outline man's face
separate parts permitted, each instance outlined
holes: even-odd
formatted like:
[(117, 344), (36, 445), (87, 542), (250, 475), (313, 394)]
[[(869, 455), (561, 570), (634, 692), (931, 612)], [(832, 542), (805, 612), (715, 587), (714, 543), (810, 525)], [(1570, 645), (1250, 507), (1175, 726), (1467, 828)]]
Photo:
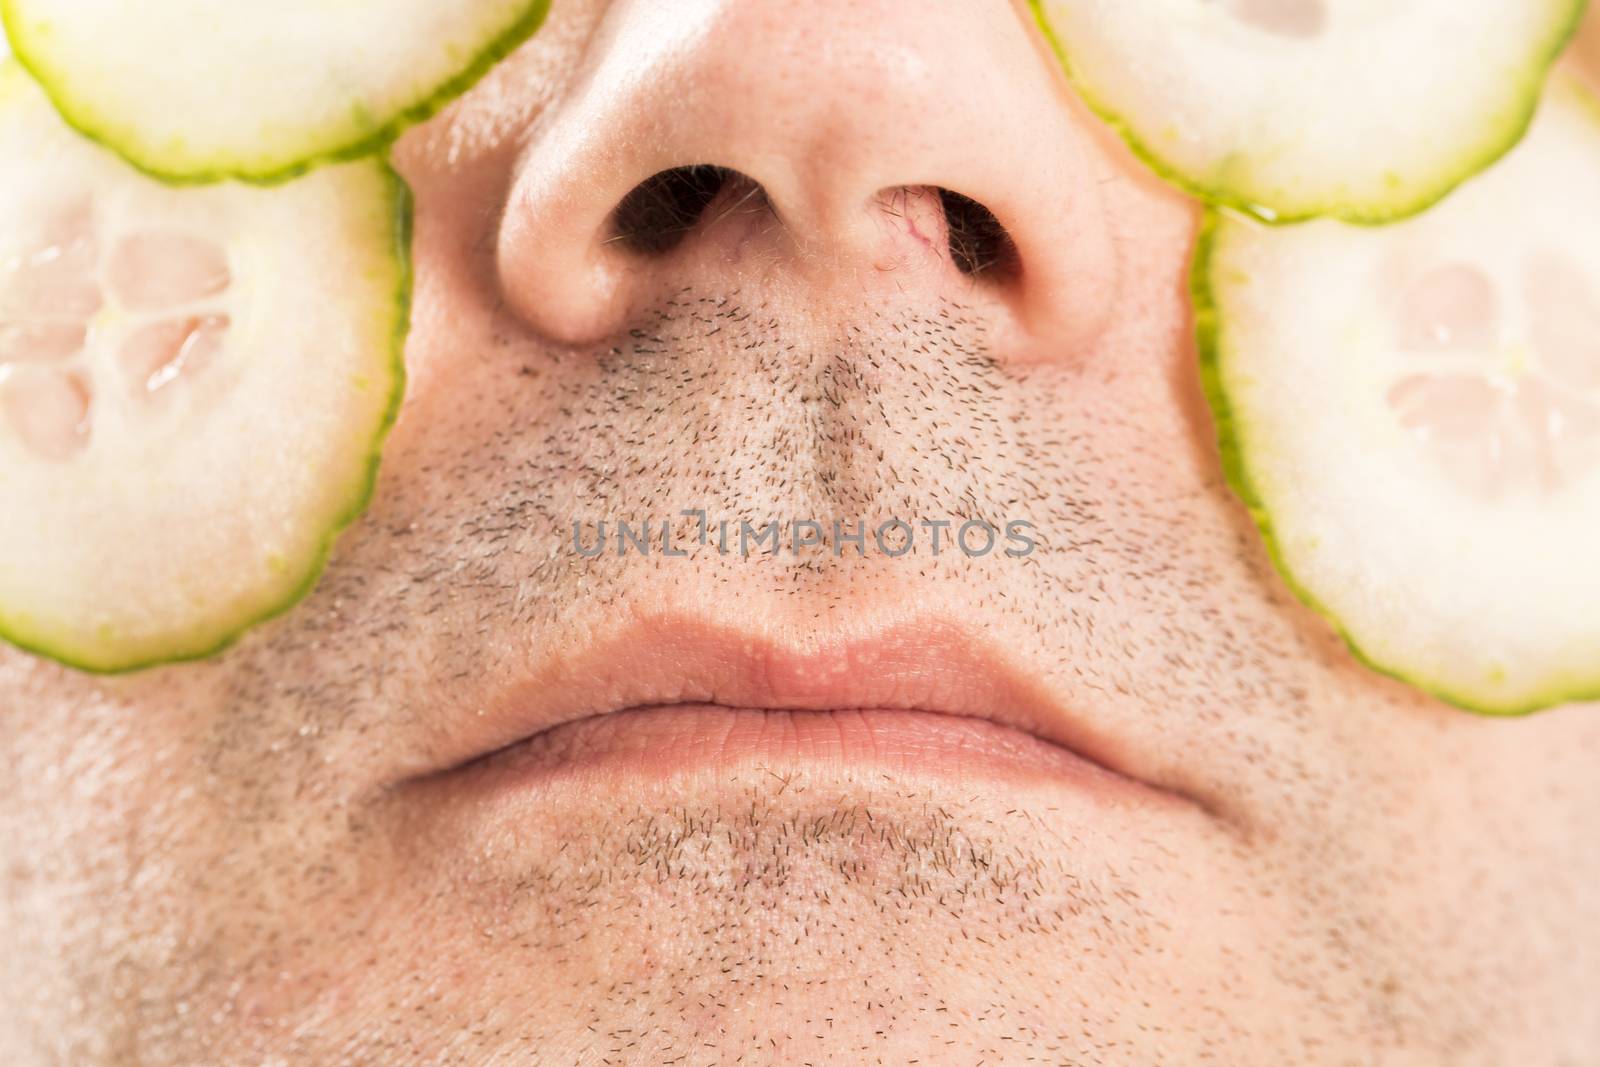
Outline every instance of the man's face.
[[(416, 294), (406, 399), (371, 512), (346, 535), (314, 596), (214, 661), (105, 679), (0, 652), (0, 1062), (31, 1065), (752, 1063), (1577, 1065), (1600, 1056), (1599, 714), (1571, 708), (1512, 723), (1465, 716), (1367, 671), (1283, 586), (1221, 475), (1197, 373), (1185, 285), (1198, 212), (1148, 174), (1070, 93), (1025, 11), (1000, 1), (565, 0), (539, 35), (395, 153), (416, 198)], [(970, 555), (953, 540), (971, 519), (1000, 530), (994, 551)], [(649, 553), (617, 540), (616, 523), (649, 528)], [(815, 520), (822, 543), (793, 549), (796, 520)], [(780, 550), (739, 539), (778, 519)]]

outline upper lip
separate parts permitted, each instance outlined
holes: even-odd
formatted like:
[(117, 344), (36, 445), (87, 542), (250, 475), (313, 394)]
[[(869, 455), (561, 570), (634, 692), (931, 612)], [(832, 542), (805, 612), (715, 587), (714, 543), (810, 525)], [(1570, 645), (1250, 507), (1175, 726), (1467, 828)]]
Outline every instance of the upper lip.
[(678, 613), (624, 621), (600, 633), (571, 637), (536, 658), (529, 671), (495, 691), (461, 720), (443, 724), (443, 739), (423, 777), (455, 770), (571, 722), (631, 709), (686, 704), (777, 710), (901, 709), (978, 718), (1026, 732), (1135, 782), (1173, 794), (1177, 791), (1130, 770), (1131, 754), (1093, 721), (1059, 700), (1011, 655), (979, 631), (949, 621), (913, 618), (880, 628), (864, 624), (851, 632), (782, 638)]

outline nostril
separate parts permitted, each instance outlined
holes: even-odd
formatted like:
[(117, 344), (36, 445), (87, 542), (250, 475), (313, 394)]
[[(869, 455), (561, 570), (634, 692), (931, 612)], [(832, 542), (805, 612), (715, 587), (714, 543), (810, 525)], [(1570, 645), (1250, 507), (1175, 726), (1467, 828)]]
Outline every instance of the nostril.
[(697, 223), (708, 208), (737, 176), (729, 169), (712, 165), (693, 165), (659, 172), (637, 185), (621, 201), (612, 214), (610, 239), (636, 251), (651, 254), (663, 254), (673, 249)]
[(995, 215), (981, 203), (957, 192), (940, 187), (939, 193), (946, 219), (950, 256), (961, 273), (1002, 282), (1013, 277), (1020, 271), (1020, 257), (1012, 237)]

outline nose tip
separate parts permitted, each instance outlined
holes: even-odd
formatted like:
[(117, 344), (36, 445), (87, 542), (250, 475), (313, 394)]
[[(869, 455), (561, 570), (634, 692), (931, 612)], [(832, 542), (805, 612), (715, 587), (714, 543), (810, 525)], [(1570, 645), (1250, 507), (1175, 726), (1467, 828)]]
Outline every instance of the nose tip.
[(814, 302), (877, 288), (905, 301), (954, 299), (982, 305), (1013, 358), (1030, 359), (1073, 350), (1099, 331), (1116, 290), (1117, 263), (1088, 134), (1062, 104), (1057, 76), (1042, 60), (1028, 26), (1009, 5), (953, 0), (908, 5), (896, 0), (815, 0), (802, 8), (787, 0), (694, 0), (665, 9), (646, 0), (621, 0), (608, 10), (589, 68), (543, 122), (518, 164), (499, 234), (498, 269), (506, 300), (535, 332), (560, 343), (582, 345), (613, 336), (643, 309), (690, 284), (787, 286)]

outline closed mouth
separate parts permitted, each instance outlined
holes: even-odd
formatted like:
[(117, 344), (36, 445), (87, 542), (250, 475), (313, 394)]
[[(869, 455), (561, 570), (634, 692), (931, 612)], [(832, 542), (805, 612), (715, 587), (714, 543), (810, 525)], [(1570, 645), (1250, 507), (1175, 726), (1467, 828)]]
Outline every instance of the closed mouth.
[(432, 762), (409, 776), (419, 780), (493, 782), (495, 788), (523, 788), (541, 782), (639, 774), (660, 776), (754, 764), (771, 769), (875, 769), (961, 780), (1056, 780), (1128, 801), (1189, 800), (1183, 793), (1133, 772), (1117, 742), (1052, 694), (991, 640), (972, 628), (941, 620), (911, 617), (883, 627), (864, 621), (851, 633), (783, 635), (750, 632), (682, 614), (634, 620), (546, 651), (526, 674), (504, 686), (449, 733)]

